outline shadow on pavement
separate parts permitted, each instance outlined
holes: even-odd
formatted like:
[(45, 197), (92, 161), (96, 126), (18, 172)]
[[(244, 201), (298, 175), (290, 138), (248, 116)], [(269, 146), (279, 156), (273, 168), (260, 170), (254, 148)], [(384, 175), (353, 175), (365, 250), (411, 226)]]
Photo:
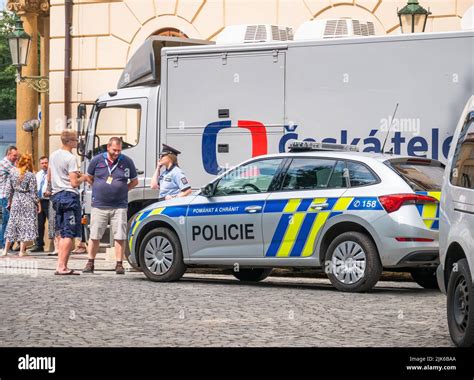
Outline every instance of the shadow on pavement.
[[(182, 283), (196, 283), (220, 285), (245, 286), (249, 286), (263, 288), (297, 289), (312, 290), (318, 290), (333, 291), (339, 293), (343, 293), (334, 288), (331, 284), (313, 283), (308, 283), (284, 282), (274, 281), (270, 278), (262, 282), (255, 283), (251, 282), (243, 282), (236, 279), (214, 278), (208, 278), (196, 276), (191, 277), (187, 276), (182, 278), (179, 282)], [(385, 293), (390, 294), (409, 294), (424, 293), (422, 294), (439, 293), (441, 296), (441, 292), (422, 288), (406, 287), (384, 286), (383, 282), (379, 282), (379, 285), (374, 288), (371, 292), (364, 294), (381, 294)], [(153, 282), (144, 277), (134, 276), (134, 280), (139, 281), (146, 281)]]

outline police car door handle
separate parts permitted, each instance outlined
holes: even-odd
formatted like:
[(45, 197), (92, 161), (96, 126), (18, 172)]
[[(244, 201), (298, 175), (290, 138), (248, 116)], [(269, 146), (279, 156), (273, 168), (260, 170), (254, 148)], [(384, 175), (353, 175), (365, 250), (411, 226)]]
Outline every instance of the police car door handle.
[(245, 211), (248, 213), (256, 213), (262, 210), (262, 207), (260, 206), (249, 206), (245, 208)]
[(321, 210), (327, 208), (329, 206), (328, 203), (314, 203), (316, 204), (311, 204), (310, 208), (316, 210)]

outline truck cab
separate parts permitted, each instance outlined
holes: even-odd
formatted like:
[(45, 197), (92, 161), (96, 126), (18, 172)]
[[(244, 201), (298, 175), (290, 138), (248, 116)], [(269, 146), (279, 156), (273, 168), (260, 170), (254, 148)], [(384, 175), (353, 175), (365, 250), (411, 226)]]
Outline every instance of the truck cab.
[[(128, 88), (110, 92), (99, 97), (94, 105), (84, 144), (85, 150), (81, 171), (86, 172), (90, 159), (96, 155), (105, 152), (109, 138), (116, 135), (123, 140), (123, 153), (133, 160), (137, 170), (139, 183), (129, 194), (130, 211), (131, 215), (146, 205), (146, 200), (152, 200), (157, 198), (156, 192), (150, 189), (151, 178), (156, 167), (157, 157), (157, 149), (159, 145), (158, 120), (158, 108), (149, 105), (158, 104), (160, 85), (147, 87), (143, 86)], [(85, 189), (84, 196), (86, 214), (89, 214), (91, 199), (91, 190)]]
[[(91, 159), (98, 154), (105, 152), (110, 137), (117, 136), (123, 140), (123, 153), (133, 160), (137, 170), (139, 183), (129, 194), (129, 201), (128, 218), (132, 216), (138, 211), (155, 201), (158, 197), (157, 191), (150, 188), (152, 177), (155, 171), (161, 139), (160, 134), (160, 118), (161, 48), (166, 47), (181, 46), (201, 44), (208, 44), (209, 41), (193, 40), (162, 36), (149, 38), (137, 51), (129, 61), (120, 78), (116, 90), (100, 95), (94, 103), (81, 103), (78, 107), (78, 132), (80, 140), (78, 151), (82, 159), (81, 171), (86, 172)], [(91, 203), (91, 188), (85, 184), (83, 192), (84, 215), (90, 215)], [(112, 243), (110, 235), (105, 233), (103, 243)], [(88, 106), (90, 110), (90, 117), (87, 121)]]

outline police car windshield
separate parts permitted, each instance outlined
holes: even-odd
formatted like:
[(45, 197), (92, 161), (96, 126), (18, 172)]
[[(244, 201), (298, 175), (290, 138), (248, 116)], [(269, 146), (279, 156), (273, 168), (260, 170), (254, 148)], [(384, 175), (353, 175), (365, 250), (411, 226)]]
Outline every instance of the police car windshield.
[(246, 164), (239, 166), (222, 177), (217, 184), (214, 194), (216, 196), (257, 193), (267, 192), (274, 177), (283, 159), (279, 158), (277, 159), (267, 159)]
[(444, 172), (444, 167), (440, 162), (428, 159), (424, 160), (412, 159), (407, 159), (405, 160), (396, 160), (390, 161), (389, 165), (409, 184), (414, 191), (441, 191)]

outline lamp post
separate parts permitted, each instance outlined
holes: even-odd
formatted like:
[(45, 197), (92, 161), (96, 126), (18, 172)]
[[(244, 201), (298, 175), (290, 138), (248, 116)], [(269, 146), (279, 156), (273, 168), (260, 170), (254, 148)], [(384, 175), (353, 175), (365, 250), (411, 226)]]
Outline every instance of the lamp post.
[[(49, 130), (48, 119), (48, 82), (47, 77), (37, 77), (41, 75), (46, 76), (48, 72), (42, 58), (48, 54), (47, 49), (42, 49), (41, 61), (42, 59), (41, 69), (44, 74), (40, 74), (40, 67), (39, 62), (40, 58), (38, 46), (41, 37), (38, 25), (44, 25), (49, 14), (50, 0), (6, 0), (7, 10), (16, 14), (22, 20), (16, 23), (17, 27), (9, 40), (9, 47), (13, 49), (16, 57), (12, 57), (17, 69), (16, 122), (16, 145), (21, 153), (44, 152), (43, 136), (47, 136)], [(23, 127), (25, 121), (38, 119), (38, 108), (40, 96), (42, 108), (42, 129), (33, 131), (33, 143), (31, 139), (31, 132), (26, 132)], [(33, 157), (36, 164), (38, 157)], [(41, 28), (44, 34), (45, 28)], [(31, 37), (28, 44), (28, 36)], [(42, 138), (40, 143), (40, 133)]]
[(23, 130), (31, 134), (32, 150), (32, 155), (33, 159), (35, 157), (34, 142), (34, 134), (35, 130), (39, 129), (41, 124), (40, 120), (36, 119), (26, 121), (23, 125)]
[(431, 12), (419, 5), (418, 0), (408, 0), (407, 5), (398, 11), (398, 14), (402, 33), (420, 33), (425, 31), (427, 19)]
[(25, 82), (29, 87), (40, 93), (44, 93), (49, 91), (49, 81), (47, 77), (39, 76), (22, 76), (22, 68), (27, 65), (32, 39), (30, 35), (24, 31), (22, 20), (17, 15), (16, 19), (14, 31), (7, 36), (12, 60), (12, 65), (16, 67), (17, 71), (16, 80), (17, 83)]

